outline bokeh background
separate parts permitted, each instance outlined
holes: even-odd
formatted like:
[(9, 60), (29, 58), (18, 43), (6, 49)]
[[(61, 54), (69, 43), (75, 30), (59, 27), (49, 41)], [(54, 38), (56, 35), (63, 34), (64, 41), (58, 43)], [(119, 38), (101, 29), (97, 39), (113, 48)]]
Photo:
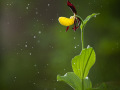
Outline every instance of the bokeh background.
[[(65, 33), (66, 27), (60, 25), (58, 21), (58, 17), (62, 16), (69, 17), (73, 15), (72, 11), (69, 8), (66, 4), (67, 0), (0, 0), (0, 90), (74, 90), (64, 82), (57, 82), (56, 77), (58, 74), (63, 75), (67, 72), (72, 72), (71, 61), (73, 57), (81, 52), (81, 33), (79, 28), (75, 33), (71, 28)], [(113, 82), (119, 82), (120, 78), (120, 0), (70, 0), (75, 6), (79, 15), (84, 19), (88, 15), (94, 13), (100, 13), (100, 15), (95, 18), (91, 19), (87, 24), (85, 28), (84, 34), (85, 48), (88, 44), (93, 47), (96, 53), (96, 62), (89, 72), (89, 76), (92, 82), (94, 87), (104, 82), (112, 83)]]

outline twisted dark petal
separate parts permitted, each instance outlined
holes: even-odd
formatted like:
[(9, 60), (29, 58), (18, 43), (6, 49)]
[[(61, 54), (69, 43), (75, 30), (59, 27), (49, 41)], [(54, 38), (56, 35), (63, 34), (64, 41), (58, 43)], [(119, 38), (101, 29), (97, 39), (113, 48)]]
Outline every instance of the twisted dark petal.
[(80, 18), (78, 17), (77, 16), (78, 28), (80, 26), (81, 22)]
[(73, 12), (74, 13), (76, 14), (77, 12), (75, 6), (68, 0), (67, 0), (67, 4), (71, 9)]
[(66, 31), (67, 32), (69, 28), (69, 26), (67, 26)]
[[(75, 32), (79, 27), (81, 23), (81, 21), (79, 17), (76, 17), (75, 21), (74, 22), (74, 28), (71, 29), (74, 29)], [(76, 26), (76, 23), (78, 23), (78, 26)]]
[(75, 18), (74, 24), (74, 28), (71, 29), (74, 29), (75, 32), (77, 28), (76, 26), (77, 20)]

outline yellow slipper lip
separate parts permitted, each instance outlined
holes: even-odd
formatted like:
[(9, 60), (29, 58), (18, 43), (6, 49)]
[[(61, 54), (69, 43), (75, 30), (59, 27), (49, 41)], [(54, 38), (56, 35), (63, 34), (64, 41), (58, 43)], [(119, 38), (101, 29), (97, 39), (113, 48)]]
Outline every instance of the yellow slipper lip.
[(59, 17), (58, 20), (61, 25), (66, 26), (70, 26), (74, 24), (75, 17), (73, 16), (69, 17), (71, 18), (61, 17)]

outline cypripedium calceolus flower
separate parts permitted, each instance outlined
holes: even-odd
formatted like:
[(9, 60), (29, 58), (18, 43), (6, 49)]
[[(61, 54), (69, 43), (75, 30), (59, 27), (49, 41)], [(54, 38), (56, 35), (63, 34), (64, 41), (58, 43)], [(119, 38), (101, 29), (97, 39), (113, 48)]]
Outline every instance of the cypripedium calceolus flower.
[[(80, 26), (81, 22), (80, 18), (76, 16), (77, 12), (75, 6), (68, 0), (67, 0), (67, 4), (70, 8), (72, 11), (74, 15), (69, 18), (63, 17), (59, 17), (59, 19), (58, 19), (61, 25), (66, 26), (67, 26), (66, 31), (67, 32), (69, 28), (69, 26), (73, 25), (74, 23), (74, 27), (72, 28), (75, 32), (76, 30), (79, 26)], [(78, 22), (78, 26), (76, 25)]]

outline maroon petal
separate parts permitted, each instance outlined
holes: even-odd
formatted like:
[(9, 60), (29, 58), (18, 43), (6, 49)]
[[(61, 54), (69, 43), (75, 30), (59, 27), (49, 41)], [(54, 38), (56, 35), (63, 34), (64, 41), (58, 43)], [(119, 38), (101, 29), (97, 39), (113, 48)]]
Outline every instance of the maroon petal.
[[(79, 17), (76, 17), (75, 21), (74, 22), (74, 28), (71, 29), (74, 29), (75, 32), (79, 27), (81, 23), (81, 21)], [(76, 26), (76, 23), (78, 23), (78, 26)]]
[(68, 0), (67, 0), (67, 4), (71, 9), (73, 12), (74, 13), (76, 14), (77, 12), (75, 6)]
[(78, 28), (80, 26), (81, 22), (80, 18), (78, 17), (77, 16)]
[(74, 24), (74, 28), (71, 29), (74, 29), (75, 32), (77, 28), (76, 26), (77, 20), (75, 18)]
[(69, 26), (67, 26), (66, 31), (67, 32), (69, 28)]

